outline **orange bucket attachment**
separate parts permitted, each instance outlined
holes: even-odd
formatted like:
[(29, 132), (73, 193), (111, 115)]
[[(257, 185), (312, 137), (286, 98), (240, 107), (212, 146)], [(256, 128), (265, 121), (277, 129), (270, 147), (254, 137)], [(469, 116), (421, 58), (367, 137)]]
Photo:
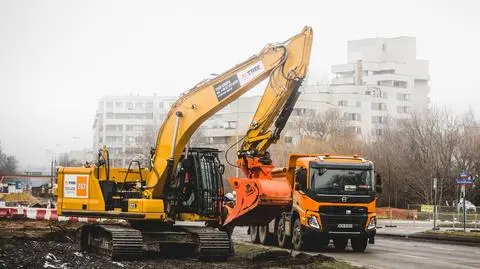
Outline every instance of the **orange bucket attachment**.
[(236, 194), (236, 199), (234, 208), (228, 214), (224, 224), (231, 224), (236, 226), (265, 225), (280, 214), (284, 210), (291, 205), (292, 199), (292, 189), (289, 183), (285, 177), (271, 179), (249, 178), (230, 178), (229, 180), (232, 187)]

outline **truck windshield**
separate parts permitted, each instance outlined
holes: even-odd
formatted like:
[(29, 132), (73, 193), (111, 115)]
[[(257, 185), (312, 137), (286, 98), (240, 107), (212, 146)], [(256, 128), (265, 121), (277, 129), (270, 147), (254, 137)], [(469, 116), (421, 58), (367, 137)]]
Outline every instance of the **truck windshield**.
[(372, 170), (342, 169), (335, 169), (311, 167), (310, 176), (311, 180), (310, 191), (320, 194), (337, 194), (362, 193), (367, 194), (374, 191)]

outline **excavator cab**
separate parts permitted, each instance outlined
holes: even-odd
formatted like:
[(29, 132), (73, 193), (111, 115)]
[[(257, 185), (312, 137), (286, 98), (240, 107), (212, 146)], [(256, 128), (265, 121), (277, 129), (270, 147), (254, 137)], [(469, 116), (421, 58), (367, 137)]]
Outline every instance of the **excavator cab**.
[(224, 167), (220, 162), (218, 156), (218, 150), (210, 148), (190, 148), (183, 153), (177, 167), (172, 179), (167, 186), (165, 194), (165, 199), (167, 214), (172, 217), (178, 214), (185, 213), (197, 214), (201, 216), (215, 218), (222, 215), (223, 193), (223, 182), (222, 178)]

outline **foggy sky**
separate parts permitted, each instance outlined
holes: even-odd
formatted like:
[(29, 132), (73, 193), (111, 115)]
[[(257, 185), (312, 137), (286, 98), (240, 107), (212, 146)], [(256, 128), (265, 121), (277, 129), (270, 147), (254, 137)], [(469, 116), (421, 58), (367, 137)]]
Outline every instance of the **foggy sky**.
[(73, 1), (38, 1), (0, 0), (0, 139), (3, 150), (16, 156), (23, 167), (48, 164), (49, 151), (59, 153), (68, 150), (91, 146), (93, 119), (99, 97), (108, 94), (177, 95), (212, 73), (220, 73), (256, 53), (268, 43), (282, 41), (299, 32), (305, 24), (314, 28), (314, 41), (310, 69), (313, 78), (330, 76), (330, 65), (346, 63), (346, 40), (378, 37), (413, 36), (417, 38), (417, 58), (430, 60), (431, 88), (431, 102), (448, 106), (459, 112), (470, 107), (475, 109), (480, 98), (478, 82), (480, 11), (478, 1), (281, 1)]

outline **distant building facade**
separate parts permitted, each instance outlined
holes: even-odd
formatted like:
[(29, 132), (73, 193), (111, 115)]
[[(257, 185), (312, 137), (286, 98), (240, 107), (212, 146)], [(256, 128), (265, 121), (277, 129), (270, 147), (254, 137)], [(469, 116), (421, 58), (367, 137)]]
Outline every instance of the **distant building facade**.
[(117, 167), (126, 167), (135, 155), (146, 150), (151, 143), (152, 136), (156, 136), (156, 132), (163, 121), (172, 104), (176, 101), (177, 97), (141, 96), (128, 95), (126, 96), (105, 96), (99, 100), (96, 114), (93, 125), (93, 145), (94, 149), (100, 149), (103, 145), (107, 145), (110, 153), (111, 165)]
[(399, 37), (395, 38), (376, 38), (348, 41), (347, 63), (332, 66), (332, 71), (335, 75), (331, 85), (323, 94), (325, 101), (340, 108), (352, 125), (358, 127), (357, 131), (365, 135), (378, 136), (383, 134), (385, 124), (389, 121), (408, 119), (413, 111), (419, 111), (427, 108), (429, 101), (429, 68), (428, 61), (417, 59), (416, 54), (416, 39), (412, 37)]

